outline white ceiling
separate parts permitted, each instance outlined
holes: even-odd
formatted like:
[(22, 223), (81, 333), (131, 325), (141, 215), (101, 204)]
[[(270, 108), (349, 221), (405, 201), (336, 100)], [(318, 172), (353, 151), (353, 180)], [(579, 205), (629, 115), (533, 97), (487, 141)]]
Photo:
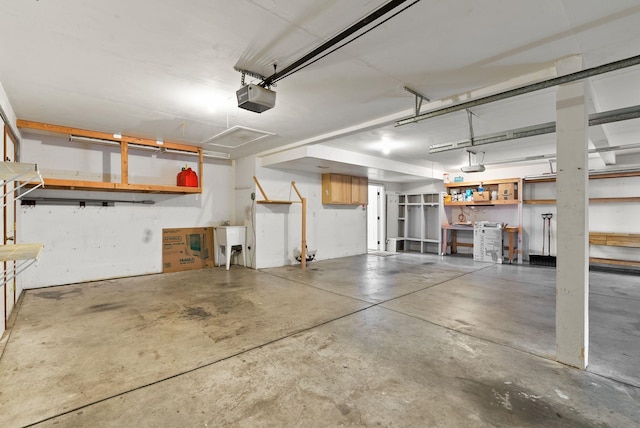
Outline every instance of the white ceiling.
[[(415, 168), (453, 170), (468, 160), (464, 149), (429, 156), (429, 145), (465, 139), (470, 135), (465, 111), (400, 127), (393, 126), (395, 120), (411, 116), (415, 98), (402, 87), (416, 89), (434, 102), (423, 105), (423, 112), (441, 100), (486, 87), (507, 88), (509, 79), (537, 80), (554, 67), (556, 60), (581, 54), (585, 67), (593, 67), (640, 54), (640, 5), (637, 0), (553, 0), (524, 1), (490, 0), (423, 0), (344, 47), (277, 83), (276, 108), (259, 114), (237, 108), (235, 92), (240, 86), (240, 76), (234, 66), (270, 76), (274, 63), (282, 69), (387, 2), (379, 0), (295, 0), (215, 0), (112, 0), (105, 2), (34, 0), (0, 0), (0, 80), (19, 119), (197, 145), (238, 158), (253, 154), (264, 154), (321, 144), (325, 154), (344, 150), (395, 161), (392, 168), (369, 158), (370, 167), (315, 156), (307, 151), (271, 166), (307, 170), (312, 166), (327, 166), (330, 171), (362, 173), (378, 180), (401, 181), (410, 177), (397, 170)], [(555, 120), (555, 91), (551, 89), (471, 109), (476, 136)], [(634, 67), (590, 79), (594, 112), (640, 105), (640, 69)], [(555, 151), (554, 134), (484, 146), (486, 163)], [(590, 129), (593, 138), (611, 145), (640, 143), (640, 119)], [(211, 145), (204, 142), (235, 125), (276, 134), (245, 144)], [(639, 157), (617, 155), (617, 166)]]

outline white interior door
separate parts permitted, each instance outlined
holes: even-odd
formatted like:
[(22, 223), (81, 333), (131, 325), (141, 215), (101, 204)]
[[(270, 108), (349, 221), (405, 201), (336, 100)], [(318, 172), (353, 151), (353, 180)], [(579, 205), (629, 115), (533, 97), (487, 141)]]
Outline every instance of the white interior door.
[(385, 248), (385, 211), (385, 191), (384, 186), (375, 184), (369, 184), (368, 193), (367, 217), (368, 221), (367, 226), (367, 248), (370, 250), (384, 250)]

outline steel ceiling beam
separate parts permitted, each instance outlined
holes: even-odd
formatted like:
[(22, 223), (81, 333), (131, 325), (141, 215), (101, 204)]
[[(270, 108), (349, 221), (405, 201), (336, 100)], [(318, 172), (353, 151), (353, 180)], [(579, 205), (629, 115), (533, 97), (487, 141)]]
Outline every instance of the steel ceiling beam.
[(395, 126), (401, 126), (444, 115), (454, 112), (518, 96), (564, 84), (588, 78), (633, 66), (640, 65), (640, 55), (636, 56), (587, 69), (539, 82), (473, 100), (450, 106), (441, 108), (405, 119), (397, 121)]

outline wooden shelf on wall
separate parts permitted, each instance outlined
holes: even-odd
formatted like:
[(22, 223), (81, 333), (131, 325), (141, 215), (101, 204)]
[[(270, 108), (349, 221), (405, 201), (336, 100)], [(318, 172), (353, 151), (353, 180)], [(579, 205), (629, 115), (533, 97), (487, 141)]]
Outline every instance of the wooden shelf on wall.
[[(591, 203), (609, 203), (620, 202), (624, 203), (629, 202), (640, 202), (640, 197), (608, 197), (604, 198), (590, 198), (589, 201)], [(534, 205), (555, 205), (558, 201), (555, 199), (533, 199), (531, 200), (525, 200), (523, 204)]]
[(484, 186), (492, 185), (514, 183), (519, 182), (520, 179), (516, 178), (511, 178), (507, 179), (502, 179), (484, 180), (461, 182), (453, 182), (445, 183), (446, 188), (471, 187), (476, 187), (482, 182)]
[[(620, 171), (622, 172), (617, 172), (599, 173), (593, 172), (588, 175), (590, 180), (615, 178), (636, 177), (640, 177), (640, 171)], [(526, 177), (522, 180), (526, 183), (524, 184), (533, 183), (556, 182), (556, 175), (551, 175), (547, 177), (543, 176), (537, 177)]]
[[(522, 203), (522, 179), (518, 178), (510, 178), (508, 179), (500, 179), (445, 183), (445, 188), (447, 189), (447, 193), (452, 194), (455, 190), (463, 194), (468, 190), (476, 192), (481, 183), (485, 191), (490, 193), (494, 191), (497, 193), (498, 199), (466, 200), (461, 201), (445, 200), (444, 206), (484, 206), (507, 205), (518, 205)], [(504, 198), (502, 193), (508, 191), (509, 198)]]
[[(619, 172), (598, 173), (592, 172), (589, 176), (589, 180), (604, 179), (626, 178), (633, 177), (640, 177), (640, 171), (623, 171)], [(636, 196), (622, 196), (618, 197), (599, 197), (589, 198), (589, 204), (612, 203), (635, 203), (640, 202), (640, 197)], [(547, 177), (542, 177), (524, 178), (524, 184), (551, 183), (556, 182), (556, 176), (551, 176)], [(550, 199), (526, 199), (522, 202), (527, 205), (557, 205), (557, 199), (552, 198)]]
[(483, 206), (504, 205), (517, 205), (521, 202), (518, 200), (489, 200), (487, 201), (451, 201), (443, 203), (446, 206)]
[[(121, 182), (107, 182), (83, 180), (70, 180), (44, 177), (44, 184), (46, 189), (89, 190), (124, 192), (163, 193), (184, 194), (202, 193), (203, 165), (203, 155), (202, 148), (188, 145), (164, 141), (160, 142), (153, 140), (123, 135), (118, 135), (69, 127), (22, 120), (18, 119), (17, 124), (18, 128), (48, 133), (76, 136), (97, 140), (96, 145), (103, 141), (119, 144), (121, 157)], [(182, 152), (186, 155), (198, 155), (198, 187), (191, 187), (149, 184), (139, 184), (129, 183), (129, 151), (130, 145), (146, 146)]]
[[(202, 193), (201, 187), (170, 186), (168, 185), (131, 184), (78, 180), (72, 180), (44, 178), (44, 187), (47, 189), (72, 190), (104, 191), (121, 192), (163, 193), (184, 194)], [(36, 182), (31, 182), (26, 184), (29, 186), (36, 185)]]

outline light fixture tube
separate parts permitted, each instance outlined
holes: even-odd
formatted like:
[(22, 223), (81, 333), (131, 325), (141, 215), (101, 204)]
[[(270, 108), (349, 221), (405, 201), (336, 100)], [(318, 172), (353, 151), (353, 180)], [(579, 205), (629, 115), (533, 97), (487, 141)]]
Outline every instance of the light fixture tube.
[(129, 150), (144, 150), (153, 151), (157, 152), (163, 150), (159, 147), (151, 146), (135, 144), (136, 143), (129, 143), (128, 146)]
[[(230, 158), (230, 154), (228, 153), (209, 151), (203, 151), (203, 157), (209, 158), (228, 159)], [(196, 152), (191, 152), (173, 149), (165, 149), (161, 151), (164, 153), (170, 153), (184, 155), (198, 156), (199, 154)]]
[(110, 140), (97, 138), (80, 136), (74, 135), (70, 135), (69, 138), (69, 142), (85, 142), (97, 144), (115, 145), (119, 146), (121, 142)]
[(226, 159), (230, 159), (230, 154), (228, 153), (209, 151), (203, 151), (203, 157), (211, 158)]

